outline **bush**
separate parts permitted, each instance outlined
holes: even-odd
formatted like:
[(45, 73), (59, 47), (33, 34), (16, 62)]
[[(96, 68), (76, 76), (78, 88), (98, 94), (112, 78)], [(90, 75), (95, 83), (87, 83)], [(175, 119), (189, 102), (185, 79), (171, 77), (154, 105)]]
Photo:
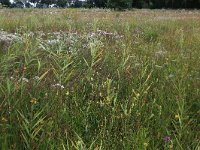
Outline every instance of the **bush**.
[(130, 0), (108, 0), (107, 5), (109, 8), (114, 8), (115, 9), (122, 10), (127, 8), (131, 8), (132, 4), (132, 1)]

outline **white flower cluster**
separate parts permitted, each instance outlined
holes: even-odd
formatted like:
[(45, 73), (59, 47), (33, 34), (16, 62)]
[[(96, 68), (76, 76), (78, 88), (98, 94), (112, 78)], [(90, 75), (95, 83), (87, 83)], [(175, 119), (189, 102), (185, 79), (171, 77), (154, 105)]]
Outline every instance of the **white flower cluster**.
[(115, 39), (119, 39), (125, 37), (122, 35), (120, 35), (116, 32), (112, 33), (114, 32), (109, 32), (101, 30), (98, 29), (97, 32), (98, 34), (104, 36), (105, 37), (109, 37)]
[(52, 85), (53, 88), (57, 88), (64, 89), (65, 88), (62, 84), (58, 83)]
[[(19, 79), (16, 78), (12, 76), (11, 75), (10, 80), (18, 83), (24, 82), (25, 83), (30, 83), (31, 82), (32, 83), (34, 81), (39, 81), (40, 77), (39, 76), (35, 76), (35, 77), (29, 79), (24, 77), (23, 77)], [(59, 83), (54, 83), (56, 84), (51, 84), (51, 87), (57, 89), (64, 89), (65, 88), (64, 85), (63, 85)]]
[(0, 31), (0, 42), (4, 42), (9, 44), (10, 43), (14, 41), (22, 41), (22, 38), (17, 35), (17, 33), (9, 33), (4, 31)]

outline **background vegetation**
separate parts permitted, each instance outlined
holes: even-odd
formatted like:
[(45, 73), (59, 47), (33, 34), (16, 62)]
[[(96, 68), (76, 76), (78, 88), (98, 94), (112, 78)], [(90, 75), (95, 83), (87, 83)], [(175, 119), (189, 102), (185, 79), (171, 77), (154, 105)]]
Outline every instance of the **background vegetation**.
[(113, 12), (108, 10), (62, 9), (19, 9), (5, 9), (0, 11), (0, 34), (10, 33), (20, 38), (8, 44), (5, 40), (0, 42), (0, 150), (17, 149), (72, 149), (83, 150), (130, 149), (141, 150), (145, 149), (182, 150), (199, 150), (199, 142), (200, 90), (200, 34), (199, 30), (200, 22), (200, 11), (173, 11), (157, 10), (153, 11), (141, 10), (118, 12)]
[[(90, 7), (109, 8), (116, 8), (120, 9), (135, 8), (154, 8), (152, 9), (158, 8), (156, 9), (165, 8), (174, 8), (172, 9), (185, 8), (191, 9), (194, 8), (200, 8), (200, 1), (198, 0), (85, 0), (86, 3), (82, 2), (79, 0), (14, 0), (16, 4), (17, 3), (21, 2), (26, 3), (31, 2), (35, 3), (46, 4), (48, 5), (53, 4), (57, 4), (57, 6), (62, 7), (66, 7), (67, 5), (66, 6), (67, 3), (71, 5), (71, 7), (87, 7), (92, 8)], [(0, 0), (0, 4), (1, 3), (5, 5), (10, 6), (10, 1), (8, 0)]]

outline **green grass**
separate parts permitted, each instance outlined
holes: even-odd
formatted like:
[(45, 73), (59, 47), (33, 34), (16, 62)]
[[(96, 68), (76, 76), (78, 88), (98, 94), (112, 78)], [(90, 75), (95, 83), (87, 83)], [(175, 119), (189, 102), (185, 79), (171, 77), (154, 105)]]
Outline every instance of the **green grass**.
[(49, 10), (25, 9), (21, 10), (15, 9), (0, 10), (0, 28), (10, 33), (16, 32), (18, 36), (22, 37), (22, 41), (13, 42), (5, 49), (3, 42), (0, 46), (0, 150), (17, 149), (46, 149), (109, 150), (130, 150), (160, 149), (169, 150), (199, 150), (200, 146), (199, 134), (200, 98), (200, 34), (199, 29), (200, 23), (199, 19), (200, 11), (162, 11), (139, 10), (120, 12), (114, 12), (106, 10), (95, 10), (55, 9)]

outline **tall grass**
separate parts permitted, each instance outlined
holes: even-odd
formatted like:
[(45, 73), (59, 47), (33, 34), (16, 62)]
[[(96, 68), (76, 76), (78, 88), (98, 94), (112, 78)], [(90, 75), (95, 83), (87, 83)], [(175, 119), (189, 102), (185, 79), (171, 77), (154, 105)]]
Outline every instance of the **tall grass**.
[(199, 112), (200, 86), (200, 51), (199, 12), (195, 11), (190, 12), (184, 11), (155, 11), (139, 10), (124, 12), (115, 12), (104, 10), (77, 10), (71, 9), (67, 10), (61, 9), (39, 10), (35, 9), (11, 10), (0, 10), (0, 28), (5, 31), (15, 33), (22, 38), (22, 41), (14, 41), (5, 49), (1, 44), (0, 63), (0, 149), (4, 150), (13, 149), (71, 149), (83, 150), (88, 149), (94, 150), (109, 149), (132, 149), (141, 150), (150, 149), (199, 150), (199, 122), (200, 110)]

